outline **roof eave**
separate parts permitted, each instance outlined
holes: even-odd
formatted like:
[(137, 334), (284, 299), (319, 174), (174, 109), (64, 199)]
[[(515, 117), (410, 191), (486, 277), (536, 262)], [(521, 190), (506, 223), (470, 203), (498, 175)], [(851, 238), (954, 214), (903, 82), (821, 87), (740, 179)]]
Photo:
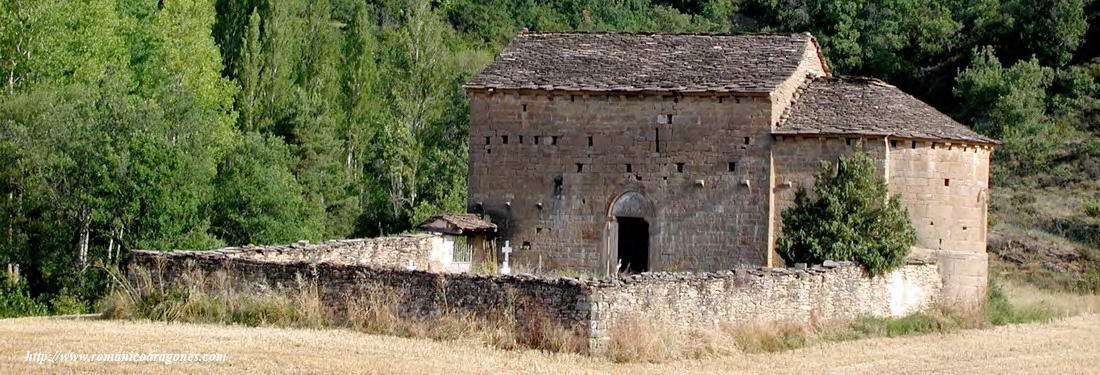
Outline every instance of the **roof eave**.
[(899, 136), (892, 133), (884, 133), (866, 132), (862, 133), (846, 132), (821, 132), (799, 131), (791, 131), (773, 130), (770, 135), (777, 136), (797, 136), (810, 137), (815, 136), (838, 137), (879, 137), (908, 140), (938, 142), (954, 142), (995, 146), (1003, 145), (1002, 141), (995, 140), (991, 139), (987, 140), (965, 139), (957, 138), (914, 137)]
[(475, 92), (492, 93), (498, 92), (515, 93), (532, 93), (536, 92), (547, 93), (558, 93), (604, 95), (612, 94), (619, 95), (728, 95), (764, 97), (770, 95), (772, 91), (756, 91), (713, 89), (605, 89), (579, 88), (544, 88), (522, 87), (493, 87), (477, 85), (464, 85), (463, 87), (467, 93)]

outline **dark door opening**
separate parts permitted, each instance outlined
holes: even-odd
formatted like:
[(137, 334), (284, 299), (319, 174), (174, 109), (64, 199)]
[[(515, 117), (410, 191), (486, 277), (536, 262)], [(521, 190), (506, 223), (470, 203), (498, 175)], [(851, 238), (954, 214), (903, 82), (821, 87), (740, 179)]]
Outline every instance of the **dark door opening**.
[(631, 217), (616, 217), (618, 225), (618, 259), (621, 266), (620, 271), (631, 273), (639, 273), (648, 271), (649, 267), (648, 263), (649, 259), (649, 225), (644, 219)]

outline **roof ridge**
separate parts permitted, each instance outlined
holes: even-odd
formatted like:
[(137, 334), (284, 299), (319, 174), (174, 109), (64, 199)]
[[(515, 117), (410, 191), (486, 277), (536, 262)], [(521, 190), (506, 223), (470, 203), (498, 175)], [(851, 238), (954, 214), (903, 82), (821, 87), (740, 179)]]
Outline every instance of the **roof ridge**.
[(863, 76), (841, 75), (833, 75), (831, 76), (818, 76), (810, 81), (834, 81), (856, 83), (861, 83), (881, 86), (890, 87), (897, 87), (881, 79), (875, 77)]
[(813, 37), (813, 33), (805, 32), (782, 33), (778, 32), (745, 32), (723, 33), (693, 32), (662, 32), (640, 31), (529, 31), (525, 29), (520, 31), (516, 36), (527, 35), (629, 35), (652, 36), (798, 36)]

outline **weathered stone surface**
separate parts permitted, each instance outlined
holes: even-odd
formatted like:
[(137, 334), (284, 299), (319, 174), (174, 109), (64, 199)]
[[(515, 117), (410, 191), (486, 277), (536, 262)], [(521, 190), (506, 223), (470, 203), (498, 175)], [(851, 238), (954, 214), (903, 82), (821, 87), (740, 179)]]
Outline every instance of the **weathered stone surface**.
[(873, 78), (828, 76), (811, 78), (794, 94), (794, 103), (784, 115), (785, 119), (777, 125), (774, 133), (784, 135), (810, 135), (814, 134), (833, 135), (870, 135), (912, 139), (931, 139), (954, 140), (985, 143), (998, 143), (992, 139), (978, 134), (927, 104), (891, 85)]
[[(237, 247), (230, 247), (208, 251), (188, 251), (178, 250), (170, 253), (174, 256), (220, 257), (268, 261), (317, 263), (326, 262), (341, 264), (368, 264), (404, 268), (412, 267), (421, 270), (444, 271), (450, 265), (453, 248), (444, 248), (442, 236), (427, 234), (411, 234), (376, 238), (362, 239), (331, 240), (320, 244), (297, 243), (288, 245)], [(134, 250), (133, 254), (144, 254), (148, 251)], [(158, 254), (162, 252), (153, 251), (147, 253)]]
[(342, 258), (318, 261), (289, 258), (239, 256), (238, 251), (133, 251), (130, 271), (140, 268), (153, 272), (153, 280), (170, 283), (186, 272), (198, 271), (210, 275), (225, 274), (231, 287), (247, 293), (266, 293), (283, 288), (295, 288), (302, 281), (315, 283), (326, 306), (339, 315), (353, 303), (370, 303), (372, 295), (396, 295), (400, 313), (414, 317), (431, 316), (451, 312), (496, 316), (513, 313), (521, 334), (538, 327), (530, 319), (548, 319), (573, 330), (588, 343), (590, 352), (605, 349), (611, 327), (621, 318), (634, 317), (669, 322), (682, 329), (707, 329), (722, 323), (785, 321), (799, 322), (840, 321), (866, 316), (899, 316), (929, 307), (937, 301), (941, 287), (937, 264), (909, 265), (882, 277), (869, 278), (860, 267), (847, 262), (837, 262), (834, 268), (813, 267), (808, 269), (744, 268), (714, 272), (659, 272), (591, 280), (568, 278), (548, 278), (529, 275), (499, 276), (431, 272), (361, 263), (340, 263)]
[(583, 91), (667, 91), (690, 92), (770, 92), (794, 73), (813, 37), (808, 34), (750, 34), (728, 35), (700, 34), (660, 34), (605, 32), (525, 32), (517, 35), (494, 62), (466, 84), (467, 89), (527, 89)]

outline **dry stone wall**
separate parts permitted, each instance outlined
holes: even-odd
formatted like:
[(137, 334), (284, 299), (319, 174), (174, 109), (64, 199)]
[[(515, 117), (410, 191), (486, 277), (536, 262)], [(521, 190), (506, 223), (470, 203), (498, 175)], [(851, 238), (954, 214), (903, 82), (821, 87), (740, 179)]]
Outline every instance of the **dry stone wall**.
[[(250, 259), (260, 261), (297, 262), (307, 262), (311, 263), (326, 262), (345, 264), (367, 264), (435, 271), (447, 271), (452, 262), (453, 254), (453, 242), (445, 241), (442, 236), (430, 234), (410, 234), (394, 236), (362, 239), (333, 240), (318, 244), (300, 243), (286, 245), (264, 246), (230, 247), (209, 251), (195, 252), (199, 254), (218, 254), (231, 258)], [(190, 252), (176, 252), (184, 255)]]
[(398, 312), (407, 317), (437, 316), (444, 313), (473, 314), (488, 317), (498, 317), (502, 314), (513, 314), (520, 334), (529, 334), (533, 319), (558, 323), (564, 328), (573, 330), (583, 337), (587, 337), (588, 308), (586, 284), (573, 279), (547, 279), (525, 276), (492, 276), (424, 271), (365, 264), (344, 264), (327, 261), (317, 262), (244, 258), (213, 251), (189, 251), (163, 252), (138, 250), (131, 253), (130, 273), (144, 270), (151, 273), (154, 280), (166, 284), (177, 282), (190, 272), (198, 272), (207, 275), (222, 275), (228, 279), (231, 287), (241, 292), (257, 294), (300, 287), (302, 282), (316, 285), (325, 306), (338, 316), (347, 312), (348, 307), (357, 303), (396, 303)]
[(372, 296), (393, 295), (401, 313), (415, 317), (430, 316), (448, 312), (476, 314), (490, 317), (512, 313), (519, 334), (529, 334), (542, 325), (532, 321), (553, 322), (576, 333), (592, 352), (604, 351), (615, 323), (633, 317), (670, 322), (683, 329), (710, 329), (721, 323), (787, 321), (798, 322), (848, 320), (864, 316), (900, 316), (930, 307), (937, 302), (942, 287), (938, 267), (932, 262), (915, 261), (883, 277), (870, 278), (858, 266), (841, 261), (807, 268), (741, 268), (730, 271), (699, 273), (652, 273), (595, 280), (525, 276), (493, 276), (413, 270), (362, 263), (340, 263), (340, 259), (304, 258), (276, 254), (271, 251), (241, 257), (239, 250), (162, 252), (133, 250), (130, 270), (147, 269), (162, 283), (178, 282), (186, 272), (223, 275), (241, 292), (260, 293), (298, 286), (303, 281), (317, 284), (324, 304), (338, 314), (357, 303), (373, 303)]
[(597, 284), (591, 291), (592, 310), (590, 323), (591, 347), (597, 350), (604, 348), (614, 324), (629, 318), (663, 322), (675, 328), (687, 329), (714, 328), (721, 324), (786, 322), (841, 322), (867, 316), (884, 317), (902, 316), (928, 308), (937, 302), (941, 284), (937, 265), (913, 260), (907, 265), (884, 276), (872, 278), (867, 276), (862, 268), (847, 262), (828, 262), (830, 267), (817, 266), (805, 269), (787, 268), (752, 268), (710, 273), (678, 273), (646, 274)]

